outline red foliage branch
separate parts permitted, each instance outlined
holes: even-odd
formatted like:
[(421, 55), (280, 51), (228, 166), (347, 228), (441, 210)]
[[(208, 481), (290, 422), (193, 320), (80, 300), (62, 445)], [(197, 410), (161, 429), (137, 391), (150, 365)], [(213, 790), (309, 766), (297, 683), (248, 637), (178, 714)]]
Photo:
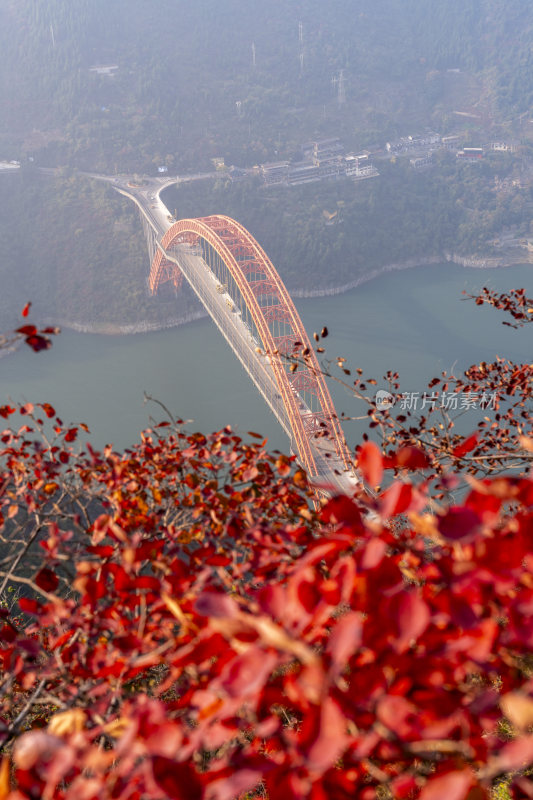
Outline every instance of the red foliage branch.
[(508, 293), (499, 293), (494, 290), (484, 287), (479, 295), (471, 295), (464, 292), (468, 299), (473, 299), (478, 306), (487, 303), (497, 309), (502, 310), (509, 314), (513, 319), (518, 320), (516, 324), (504, 320), (501, 324), (515, 328), (521, 327), (525, 324), (533, 322), (533, 298), (527, 298), (524, 288), (512, 290)]
[[(316, 515), (305, 476), (285, 457), (268, 456), (259, 437), (250, 445), (227, 429), (208, 437), (165, 424), (145, 433), (140, 444), (120, 455), (110, 449), (73, 452), (82, 424), (65, 426), (49, 403), (0, 408), (4, 419), (24, 418), (22, 427), (0, 433), (0, 595), (7, 586), (19, 589), (18, 605), (0, 607), (0, 800), (91, 800), (95, 798), (229, 800), (256, 790), (272, 799), (415, 798), (422, 800), (483, 800), (503, 775), (513, 798), (532, 798), (533, 694), (531, 647), (533, 640), (533, 481), (528, 473), (533, 444), (527, 430), (532, 367), (499, 361), (472, 367), (461, 382), (453, 379), (456, 391), (498, 389), (507, 399), (494, 418), (464, 438), (430, 420), (370, 410), (370, 427), (382, 426), (387, 452), (367, 441), (356, 452), (362, 482), (352, 498), (333, 496)], [(459, 502), (448, 498), (461, 477), (470, 487)], [(354, 391), (360, 395), (375, 382), (356, 378)], [(20, 336), (52, 333), (23, 326)]]
[[(54, 434), (47, 447), (32, 434), (47, 421), (27, 406), (20, 410), (29, 424), (2, 434), (4, 537), (33, 522), (41, 523), (40, 559), (29, 578), (19, 579), (12, 565), (4, 571), (25, 590), (18, 604), (26, 619), (23, 625), (5, 609), (0, 634), (3, 692), (0, 737), (6, 754), (0, 789), (7, 798), (198, 798), (230, 800), (261, 785), (270, 798), (373, 798), (387, 788), (394, 798), (487, 798), (494, 779), (509, 774), (514, 798), (531, 797), (533, 786), (523, 769), (533, 763), (533, 683), (530, 678), (533, 595), (533, 482), (529, 476), (474, 479), (462, 503), (432, 512), (427, 480), (402, 478), (371, 498), (361, 489), (353, 499), (333, 497), (316, 516), (309, 508), (310, 495), (300, 473), (292, 475), (289, 460), (266, 455), (263, 442), (244, 443), (228, 429), (209, 437), (164, 428), (145, 433), (141, 444), (120, 456), (108, 449), (75, 456), (68, 441), (73, 432), (50, 413)], [(391, 463), (366, 444), (358, 457), (369, 482), (408, 457), (398, 449)], [(17, 788), (9, 788), (11, 770)]]
[[(27, 323), (17, 329), (9, 336), (0, 335), (0, 350), (4, 349), (8, 349), (16, 346), (18, 342), (22, 341), (36, 352), (51, 348), (52, 342), (49, 336), (58, 334), (61, 330), (57, 327), (46, 327), (42, 329), (38, 329), (34, 324)], [(21, 314), (24, 318), (28, 317), (32, 303), (28, 302), (24, 307)]]

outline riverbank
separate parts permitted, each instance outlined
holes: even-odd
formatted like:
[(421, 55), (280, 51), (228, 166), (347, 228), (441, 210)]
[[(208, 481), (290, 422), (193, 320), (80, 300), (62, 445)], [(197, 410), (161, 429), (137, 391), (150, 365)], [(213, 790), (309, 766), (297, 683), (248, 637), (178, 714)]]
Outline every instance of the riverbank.
[[(111, 442), (118, 452), (139, 440), (139, 432), (151, 424), (150, 414), (161, 420), (160, 409), (144, 405), (144, 390), (165, 404), (177, 419), (194, 419), (188, 428), (205, 432), (219, 430), (228, 424), (244, 436), (247, 431), (259, 431), (269, 438), (269, 448), (287, 452), (289, 442), (241, 365), (209, 317), (177, 328), (132, 336), (93, 336), (64, 329), (47, 352), (36, 354), (24, 345), (16, 357), (0, 360), (0, 404), (49, 402), (64, 420), (85, 422), (91, 430), (91, 443), (100, 449)], [(531, 357), (530, 330), (503, 327), (500, 313), (462, 301), (462, 289), (489, 284), (497, 292), (531, 284), (531, 265), (482, 273), (442, 262), (423, 269), (392, 272), (353, 291), (336, 296), (295, 301), (304, 326), (310, 333), (328, 325), (327, 352), (332, 356), (343, 355), (352, 371), (361, 367), (365, 376), (379, 379), (378, 389), (388, 385), (381, 377), (391, 370), (400, 373), (402, 392), (419, 392), (421, 398), (432, 377), (453, 366), (457, 375), (470, 365), (493, 359), (495, 354), (523, 364)], [(366, 410), (343, 386), (332, 381), (329, 386), (337, 410), (350, 418), (364, 415)], [(367, 426), (364, 420), (345, 423), (349, 444), (355, 448)], [(477, 422), (470, 411), (461, 421), (474, 429)]]
[(289, 289), (291, 296), (303, 298), (334, 296), (354, 289), (361, 285), (388, 273), (446, 262), (452, 263), (465, 268), (488, 269), (505, 268), (527, 262), (527, 255), (523, 249), (519, 253), (509, 257), (503, 261), (493, 256), (488, 256), (483, 258), (471, 256), (466, 257), (453, 253), (447, 253), (437, 256), (428, 256), (385, 265), (360, 276), (348, 283), (336, 287), (312, 289), (308, 290), (302, 289)]
[(6, 357), (16, 352), (21, 346), (23, 341), (22, 338), (12, 341), (8, 340), (6, 337), (0, 336), (0, 358)]
[(138, 334), (158, 331), (181, 326), (204, 318), (208, 316), (207, 312), (202, 310), (188, 313), (179, 317), (172, 317), (157, 322), (143, 321), (133, 324), (118, 325), (111, 323), (80, 323), (67, 320), (47, 319), (44, 324), (53, 324), (80, 333), (84, 333), (106, 335), (125, 335)]
[[(476, 269), (490, 269), (505, 268), (528, 262), (527, 253), (522, 249), (517, 248), (518, 252), (514, 252), (503, 259), (492, 256), (483, 257), (463, 256), (453, 253), (446, 253), (435, 256), (428, 256), (385, 265), (359, 276), (352, 281), (339, 286), (311, 289), (302, 289), (290, 288), (289, 293), (294, 298), (318, 298), (343, 294), (388, 273), (448, 262), (465, 268)], [(181, 326), (208, 317), (207, 311), (199, 310), (176, 317), (172, 317), (157, 322), (143, 321), (133, 324), (118, 325), (111, 323), (80, 323), (72, 321), (52, 319), (46, 320), (45, 324), (56, 325), (82, 333), (109, 335), (128, 335), (158, 331)]]

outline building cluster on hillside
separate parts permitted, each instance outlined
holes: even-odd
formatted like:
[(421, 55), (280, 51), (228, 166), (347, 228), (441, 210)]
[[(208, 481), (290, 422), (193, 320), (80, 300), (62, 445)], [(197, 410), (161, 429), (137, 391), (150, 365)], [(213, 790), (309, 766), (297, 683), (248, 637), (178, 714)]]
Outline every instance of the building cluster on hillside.
[[(331, 178), (348, 177), (355, 181), (380, 176), (373, 159), (407, 156), (413, 169), (422, 170), (433, 165), (435, 152), (442, 150), (454, 151), (457, 158), (468, 161), (475, 161), (483, 159), (485, 152), (515, 152), (516, 146), (513, 142), (493, 141), (480, 146), (460, 146), (465, 139), (461, 133), (442, 136), (438, 132), (428, 130), (424, 133), (404, 137), (388, 143), (382, 149), (377, 143), (372, 149), (356, 153), (346, 151), (340, 139), (336, 137), (313, 140), (301, 145), (301, 160), (292, 162), (288, 160), (265, 163), (249, 169), (226, 165), (223, 157), (216, 157), (211, 159), (216, 171), (220, 171), (234, 182), (247, 180), (251, 174), (260, 175), (265, 186), (289, 186), (319, 181)], [(159, 166), (158, 173), (167, 172), (166, 166)]]
[(378, 176), (379, 172), (372, 163), (371, 156), (368, 150), (358, 154), (346, 153), (339, 138), (328, 138), (305, 143), (302, 147), (303, 160), (291, 163), (286, 161), (262, 164), (260, 168), (265, 185), (295, 185), (337, 177), (346, 176), (356, 180)]
[(457, 158), (470, 159), (479, 159), (483, 158), (484, 152), (483, 147), (465, 147), (462, 149), (457, 151), (456, 156)]
[(493, 142), (487, 145), (487, 148), (494, 151), (503, 152), (515, 152), (515, 145), (512, 143), (510, 143), (499, 141)]
[(514, 152), (515, 148), (514, 144), (505, 142), (498, 141), (496, 142), (491, 142), (485, 145), (476, 147), (464, 147), (456, 152), (457, 158), (479, 159), (483, 158), (486, 151), (501, 152)]
[(440, 146), (441, 148), (449, 150), (455, 150), (459, 149), (460, 141), (461, 137), (458, 135), (449, 135), (441, 137)]
[[(339, 138), (328, 138), (305, 143), (302, 147), (302, 160), (295, 162), (284, 161), (262, 164), (259, 169), (265, 185), (296, 185), (335, 177), (346, 176), (356, 180), (378, 176), (379, 173), (372, 161), (372, 153), (367, 150), (360, 153), (346, 153)], [(434, 153), (439, 150), (455, 151), (457, 158), (471, 161), (482, 159), (486, 151), (503, 152), (513, 152), (515, 148), (514, 144), (502, 141), (496, 141), (477, 147), (466, 146), (461, 148), (462, 137), (458, 134), (443, 136), (433, 130), (426, 133), (406, 136), (392, 142), (386, 142), (385, 151), (392, 156), (410, 156), (410, 164), (414, 169), (419, 170), (432, 165)]]
[(319, 139), (313, 142), (308, 142), (302, 146), (303, 160), (291, 163), (284, 161), (279, 161), (273, 164), (261, 164), (261, 173), (264, 183), (268, 186), (283, 184), (290, 186), (344, 176), (357, 180), (376, 177), (379, 173), (372, 163), (370, 153), (366, 150), (361, 153), (345, 153), (341, 140), (333, 137), (333, 139)]
[(482, 146), (472, 147), (465, 146), (461, 148), (461, 136), (457, 134), (442, 136), (438, 133), (429, 130), (427, 133), (403, 137), (393, 142), (386, 142), (386, 152), (394, 156), (411, 155), (410, 163), (416, 170), (431, 165), (434, 152), (442, 149), (455, 151), (457, 158), (472, 160), (482, 159), (485, 151), (506, 152), (512, 152), (516, 149), (514, 143), (499, 141), (491, 142)]
[(394, 142), (386, 142), (386, 151), (392, 155), (396, 155), (422, 149), (423, 148), (435, 149), (440, 145), (442, 136), (435, 132), (430, 131), (426, 133), (413, 136), (402, 137), (398, 140)]
[(410, 158), (410, 163), (416, 170), (429, 166), (433, 163), (433, 155), (431, 152), (423, 156)]

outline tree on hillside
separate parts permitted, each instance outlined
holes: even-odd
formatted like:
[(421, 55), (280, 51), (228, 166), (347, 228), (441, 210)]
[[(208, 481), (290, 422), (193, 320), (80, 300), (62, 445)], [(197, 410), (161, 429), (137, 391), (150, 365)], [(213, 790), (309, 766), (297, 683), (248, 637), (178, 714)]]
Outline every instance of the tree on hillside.
[[(531, 364), (502, 369), (481, 364), (470, 370), (458, 392), (469, 380), (488, 392), (496, 376), (516, 407), (497, 427), (480, 427), (472, 436), (446, 438), (424, 420), (393, 421), (389, 410), (369, 422), (384, 432), (383, 448), (368, 439), (356, 452), (361, 481), (353, 497), (334, 496), (314, 510), (315, 491), (287, 456), (269, 454), (257, 433), (245, 442), (228, 428), (209, 436), (188, 433), (173, 418), (144, 432), (141, 443), (121, 453), (73, 448), (81, 426), (65, 425), (48, 403), (0, 408), (8, 426), (0, 435), (0, 588), (14, 588), (19, 600), (0, 609), (1, 713), (0, 798), (7, 800), (125, 798), (232, 800), (239, 797), (298, 798), (420, 798), (424, 800), (486, 800), (500, 783), (507, 797), (531, 798), (533, 753), (532, 615), (533, 445), (528, 414), (533, 385)], [(491, 460), (512, 452), (521, 460), (492, 471)], [(451, 499), (454, 487), (463, 479), (469, 486), (458, 502)], [(366, 391), (357, 377), (355, 391)]]

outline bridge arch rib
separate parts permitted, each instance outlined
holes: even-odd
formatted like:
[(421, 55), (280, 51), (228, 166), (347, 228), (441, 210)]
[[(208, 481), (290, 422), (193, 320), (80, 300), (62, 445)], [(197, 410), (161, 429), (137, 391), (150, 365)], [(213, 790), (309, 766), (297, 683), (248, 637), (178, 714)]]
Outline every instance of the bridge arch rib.
[[(286, 288), (267, 255), (250, 233), (236, 221), (223, 215), (213, 215), (205, 218), (179, 220), (166, 231), (152, 262), (149, 280), (150, 291), (155, 294), (162, 283), (172, 281), (176, 287), (180, 284), (179, 249), (181, 245), (193, 246), (218, 281), (218, 291), (222, 292), (250, 331), (251, 339), (263, 355), (256, 354), (256, 358), (266, 357), (274, 375), (278, 392), (288, 418), (299, 460), (312, 478), (324, 473), (324, 462), (343, 470), (350, 470), (350, 457), (331, 397), (307, 334)], [(282, 356), (294, 352), (295, 345), (308, 354), (304, 365), (299, 365), (297, 371), (291, 371), (289, 361)]]

